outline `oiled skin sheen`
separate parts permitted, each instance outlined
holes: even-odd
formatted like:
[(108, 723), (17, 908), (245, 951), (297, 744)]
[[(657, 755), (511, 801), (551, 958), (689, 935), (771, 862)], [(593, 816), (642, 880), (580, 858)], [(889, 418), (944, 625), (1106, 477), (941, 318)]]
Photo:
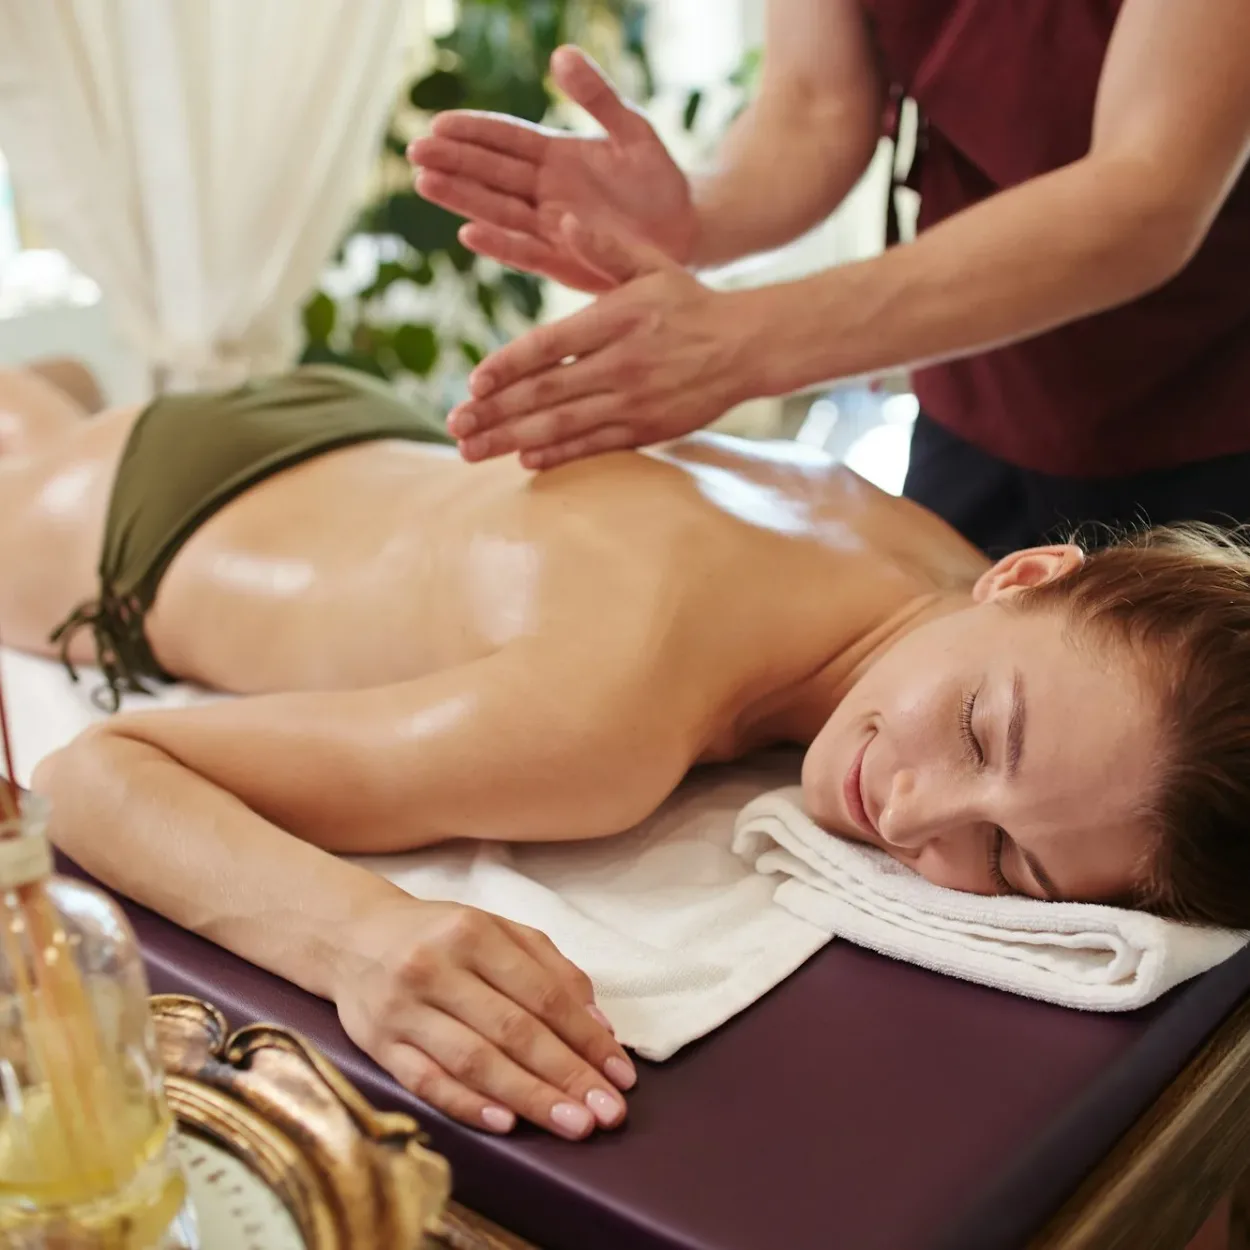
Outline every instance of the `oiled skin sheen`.
[[(229, 505), (194, 535), (170, 568), (147, 625), (158, 660), (174, 675), (244, 696), (215, 706), (119, 715), (42, 764), (34, 783), (54, 800), (53, 839), (107, 884), (337, 1004), (350, 1036), (424, 1098), (468, 1122), (501, 1127), (483, 1116), (489, 1104), (577, 1138), (589, 1130), (554, 1112), (561, 1099), (585, 1102), (619, 1047), (585, 1009), (589, 985), (550, 945), (524, 927), (409, 898), (372, 873), (324, 852), (402, 851), (447, 838), (551, 839), (607, 836), (649, 814), (697, 761), (728, 759), (771, 741), (810, 741), (859, 671), (951, 589), (967, 589), (988, 563), (938, 520), (802, 448), (698, 436), (648, 454), (616, 453), (534, 477), (507, 460), (471, 467), (444, 449), (383, 441), (335, 452), (274, 477)], [(136, 412), (121, 409), (83, 421), (51, 420), (0, 446), (0, 627), (8, 644), (46, 652), (46, 634), (78, 603), (96, 595), (95, 570), (112, 475)], [(625, 1113), (601, 1100), (594, 1115), (606, 1125)], [(75, 658), (92, 659), (85, 635)]]

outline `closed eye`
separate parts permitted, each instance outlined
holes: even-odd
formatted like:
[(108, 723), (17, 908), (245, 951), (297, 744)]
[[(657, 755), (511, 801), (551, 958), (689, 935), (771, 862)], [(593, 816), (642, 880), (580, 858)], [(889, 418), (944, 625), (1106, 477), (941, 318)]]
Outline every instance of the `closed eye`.
[(1004, 894), (1016, 894), (1020, 892), (1007, 880), (1002, 870), (1002, 861), (1004, 848), (1006, 840), (1006, 832), (1000, 827), (996, 827), (991, 840), (988, 861), (989, 871), (992, 883), (998, 892)]
[(960, 735), (964, 745), (965, 755), (969, 762), (979, 767), (983, 766), (985, 761), (984, 753), (972, 727), (972, 719), (978, 691), (969, 691), (962, 696), (959, 720), (960, 726)]

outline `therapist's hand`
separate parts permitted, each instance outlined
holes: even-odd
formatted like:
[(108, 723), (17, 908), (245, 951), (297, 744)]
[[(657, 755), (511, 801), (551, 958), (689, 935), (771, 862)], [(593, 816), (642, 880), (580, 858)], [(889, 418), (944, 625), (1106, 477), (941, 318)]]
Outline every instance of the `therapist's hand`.
[(502, 115), (453, 110), (435, 117), (431, 136), (413, 142), (408, 157), (418, 168), (415, 189), (425, 198), (469, 219), (459, 234), (465, 246), (510, 267), (542, 275), (569, 286), (596, 293), (610, 288), (612, 279), (569, 250), (560, 230), (560, 218), (570, 210), (586, 221), (610, 220), (683, 263), (692, 252), (698, 227), (688, 182), (645, 117), (622, 99), (597, 66), (577, 48), (563, 47), (552, 54), (551, 69), (556, 84), (605, 128), (604, 137), (582, 137), (542, 127)]
[(589, 980), (538, 931), (469, 907), (412, 899), (375, 910), (342, 935), (346, 956), (334, 996), (342, 1023), (351, 1039), (418, 1097), (443, 1112), (479, 1129), (507, 1133), (518, 1115), (567, 1139), (581, 1139), (598, 1127), (613, 1127), (625, 1117), (625, 1104), (619, 1091), (634, 1084), (634, 1069), (595, 1007)]
[(471, 399), (452, 410), (447, 424), (465, 459), (475, 461), (519, 451), (525, 468), (547, 469), (575, 458), (672, 439), (705, 426), (750, 393), (751, 325), (739, 293), (714, 293), (657, 248), (602, 225), (590, 229), (568, 216), (560, 226), (566, 246), (589, 265), (610, 275), (620, 285), (588, 308), (561, 321), (535, 328), (487, 357), (469, 376)]

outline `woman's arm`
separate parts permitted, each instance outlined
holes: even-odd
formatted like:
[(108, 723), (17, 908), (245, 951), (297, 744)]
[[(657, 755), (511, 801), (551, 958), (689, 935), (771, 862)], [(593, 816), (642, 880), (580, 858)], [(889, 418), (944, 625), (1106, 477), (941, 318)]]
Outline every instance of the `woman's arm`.
[(868, 165), (879, 139), (884, 101), (883, 83), (860, 0), (769, 0), (761, 89), (725, 138), (714, 173), (691, 180), (699, 227), (691, 263), (705, 268), (784, 244), (823, 221), (840, 204)]
[(479, 1126), (498, 1127), (483, 1115), (492, 1105), (572, 1136), (569, 1107), (620, 1105), (600, 1072), (625, 1087), (628, 1061), (609, 1033), (586, 1009), (593, 1003), (587, 980), (534, 931), (468, 909), (415, 901), (382, 879), (325, 852), (396, 851), (443, 838), (473, 836), (526, 838), (592, 836), (625, 827), (673, 781), (674, 762), (616, 738), (608, 693), (574, 688), (572, 677), (539, 655), (505, 655), (396, 687), (369, 691), (268, 696), (199, 708), (123, 716), (90, 732), (40, 767), (34, 785), (53, 800), (53, 840), (97, 878), (191, 930), (337, 1004), (345, 1027), (360, 1046), (428, 1101)]

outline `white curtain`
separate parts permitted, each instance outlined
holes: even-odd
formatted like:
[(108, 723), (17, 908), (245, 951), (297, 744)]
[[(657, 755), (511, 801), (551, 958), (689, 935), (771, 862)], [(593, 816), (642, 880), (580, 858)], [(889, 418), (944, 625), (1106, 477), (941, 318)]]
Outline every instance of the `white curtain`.
[(285, 366), (292, 359), (297, 306), (312, 286), (358, 201), (397, 89), (413, 15), (403, 0), (0, 0), (0, 141), (27, 212), (42, 234), (99, 284), (120, 332), (170, 389), (230, 383), (252, 373)]

